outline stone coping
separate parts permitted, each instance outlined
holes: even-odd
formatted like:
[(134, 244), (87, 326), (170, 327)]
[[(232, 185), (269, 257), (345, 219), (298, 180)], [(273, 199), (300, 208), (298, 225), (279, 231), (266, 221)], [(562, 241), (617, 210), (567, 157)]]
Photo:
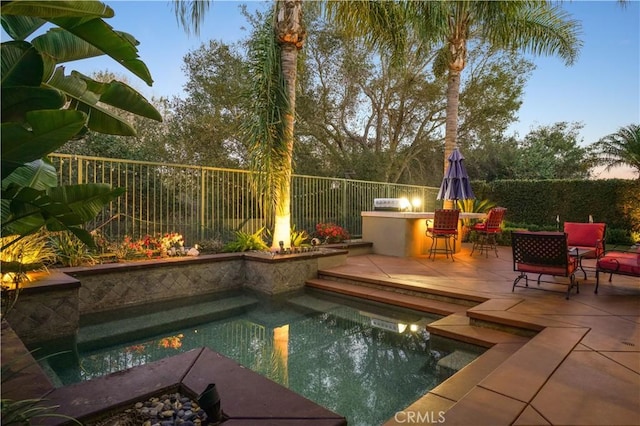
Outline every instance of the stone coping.
[(246, 259), (259, 262), (277, 263), (308, 258), (329, 257), (347, 254), (350, 249), (366, 248), (372, 246), (371, 242), (358, 241), (324, 245), (313, 251), (289, 254), (280, 254), (263, 251), (252, 251), (237, 253), (220, 253), (195, 256), (182, 256), (143, 260), (109, 263), (86, 266), (55, 268), (50, 270), (81, 277), (85, 275), (102, 274), (113, 272), (121, 272), (152, 268), (175, 266), (177, 264), (197, 264), (230, 261), (228, 260)]
[(80, 281), (56, 269), (52, 269), (48, 272), (29, 273), (30, 281), (21, 284), (20, 292), (24, 294), (31, 294), (51, 291), (55, 291), (79, 288), (81, 286)]
[[(207, 348), (199, 348), (174, 356), (91, 380), (55, 389), (45, 396), (48, 404), (60, 406), (56, 413), (73, 417), (84, 423), (115, 413), (138, 401), (170, 391), (176, 390), (195, 398), (211, 383), (215, 383), (220, 397), (222, 410), (232, 424), (236, 419), (248, 424), (273, 424), (283, 419), (293, 425), (319, 424), (326, 425), (347, 425), (346, 419), (268, 379)], [(39, 423), (45, 425), (64, 425), (69, 420), (52, 416)]]

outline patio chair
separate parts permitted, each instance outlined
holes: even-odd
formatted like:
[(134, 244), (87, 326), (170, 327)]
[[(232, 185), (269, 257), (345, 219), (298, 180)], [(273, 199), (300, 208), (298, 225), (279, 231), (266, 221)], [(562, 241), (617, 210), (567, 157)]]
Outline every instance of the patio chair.
[[(429, 253), (429, 259), (433, 255), (433, 260), (435, 260), (436, 253), (444, 253), (448, 259), (448, 257), (450, 252), (452, 260), (454, 262), (454, 255), (455, 241), (458, 235), (458, 230), (459, 210), (436, 209), (434, 213), (433, 226), (429, 227), (429, 221), (427, 221), (427, 228), (426, 235), (432, 239), (432, 242)], [(444, 249), (437, 242), (442, 239), (444, 239)], [(454, 245), (451, 244), (451, 238), (454, 238)]]
[(502, 232), (501, 225), (507, 210), (506, 208), (496, 207), (490, 210), (485, 221), (474, 225), (471, 229), (477, 233), (477, 238), (473, 245), (471, 254), (471, 257), (477, 248), (481, 254), (485, 251), (485, 257), (488, 257), (488, 250), (493, 249), (498, 258), (496, 235)]
[[(613, 274), (625, 275), (640, 278), (640, 246), (636, 246), (635, 250), (624, 251), (620, 250), (613, 250), (605, 253), (596, 261), (596, 285), (594, 293), (598, 294), (599, 278), (599, 273), (601, 272), (610, 274), (609, 281), (611, 283)], [(636, 282), (640, 283), (640, 279)]]
[[(567, 234), (560, 232), (545, 232), (511, 231), (513, 262), (513, 269), (521, 274), (513, 282), (512, 293), (516, 287), (529, 287), (529, 273), (538, 275), (537, 282), (537, 289), (548, 290), (539, 286), (543, 283), (567, 285), (566, 299), (569, 299), (571, 289), (576, 286), (576, 293), (579, 293), (579, 285), (575, 278), (575, 271), (578, 266), (578, 258), (568, 255)], [(565, 284), (557, 281), (544, 281), (540, 279), (544, 275), (569, 278), (569, 282)], [(524, 278), (524, 286), (517, 283)]]
[(606, 227), (606, 223), (586, 223), (564, 222), (564, 231), (568, 237), (568, 244), (570, 254), (578, 259), (578, 268), (583, 272), (585, 280), (588, 277), (582, 263), (583, 258), (592, 259), (598, 259), (603, 255), (605, 246)]

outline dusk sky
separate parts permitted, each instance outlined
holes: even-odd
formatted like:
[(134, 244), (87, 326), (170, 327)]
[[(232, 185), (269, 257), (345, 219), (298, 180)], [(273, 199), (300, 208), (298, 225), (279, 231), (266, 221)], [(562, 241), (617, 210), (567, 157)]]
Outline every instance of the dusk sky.
[[(624, 126), (640, 122), (640, 1), (630, 1), (624, 6), (613, 1), (566, 1), (561, 4), (574, 18), (582, 22), (582, 39), (584, 44), (577, 62), (569, 68), (557, 57), (541, 57), (531, 58), (537, 66), (527, 84), (518, 121), (509, 130), (523, 137), (533, 128), (558, 122), (580, 122), (584, 124), (581, 134), (585, 145), (590, 144)], [(128, 76), (130, 83), (145, 96), (182, 96), (182, 88), (186, 81), (182, 68), (184, 55), (211, 39), (233, 42), (246, 36), (248, 25), (238, 9), (241, 3), (247, 4), (250, 10), (263, 9), (272, 2), (254, 1), (213, 1), (199, 37), (190, 36), (178, 25), (169, 1), (105, 1), (114, 9), (116, 16), (106, 20), (113, 28), (131, 33), (140, 41), (139, 50), (140, 57), (148, 66), (154, 80), (153, 87), (149, 87), (109, 58), (95, 58), (67, 64), (67, 71), (75, 69), (87, 74), (107, 69), (117, 74)], [(622, 170), (617, 170), (614, 177), (632, 177)]]

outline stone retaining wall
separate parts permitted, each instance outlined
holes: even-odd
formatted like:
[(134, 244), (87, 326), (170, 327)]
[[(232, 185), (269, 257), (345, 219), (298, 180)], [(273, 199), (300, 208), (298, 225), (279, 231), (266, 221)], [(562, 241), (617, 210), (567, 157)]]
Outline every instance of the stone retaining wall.
[(78, 333), (80, 315), (107, 311), (191, 296), (205, 295), (237, 289), (247, 288), (269, 295), (287, 292), (303, 288), (307, 279), (316, 278), (318, 270), (341, 264), (346, 260), (348, 250), (322, 249), (317, 251), (287, 255), (274, 255), (267, 253), (236, 253), (174, 258), (125, 263), (105, 264), (88, 267), (62, 268), (55, 272), (27, 285), (14, 309), (7, 316), (7, 320), (26, 345), (47, 341), (72, 337)]

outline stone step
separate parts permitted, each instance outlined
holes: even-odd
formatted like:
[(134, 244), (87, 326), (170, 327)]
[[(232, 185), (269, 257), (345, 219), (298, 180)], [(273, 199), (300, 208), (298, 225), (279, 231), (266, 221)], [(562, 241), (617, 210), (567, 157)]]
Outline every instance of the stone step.
[(383, 290), (350, 283), (334, 281), (326, 279), (310, 279), (305, 282), (308, 287), (341, 294), (410, 309), (417, 311), (432, 313), (439, 315), (448, 315), (458, 312), (465, 312), (468, 306), (429, 298)]
[[(77, 338), (77, 343), (80, 350), (91, 348), (105, 347), (137, 339), (171, 330), (175, 330), (200, 324), (210, 321), (236, 315), (258, 304), (258, 300), (252, 296), (240, 295), (241, 296), (230, 297), (198, 303), (188, 306), (180, 306), (147, 313), (141, 313), (134, 317), (117, 317), (112, 320), (99, 323), (81, 326)], [(117, 316), (117, 313), (111, 313), (112, 316)]]
[(408, 294), (426, 298), (440, 300), (462, 305), (473, 306), (485, 302), (487, 298), (459, 290), (451, 291), (442, 288), (441, 283), (442, 277), (432, 277), (432, 284), (427, 276), (419, 282), (389, 278), (381, 279), (379, 275), (374, 275), (368, 276), (365, 274), (352, 275), (352, 274), (329, 270), (320, 270), (318, 273), (318, 279), (325, 279), (333, 281), (354, 284), (363, 287), (369, 287), (388, 291)]
[[(500, 330), (498, 325), (492, 327), (489, 321), (475, 323), (467, 314), (470, 307), (465, 305), (430, 298), (417, 294), (407, 294), (346, 282), (342, 282), (325, 279), (310, 279), (305, 282), (308, 287), (401, 307), (423, 312), (427, 312), (443, 316), (444, 317), (427, 325), (426, 329), (434, 336), (439, 336), (465, 342), (477, 346), (490, 347), (498, 343), (524, 343), (531, 337), (525, 333), (516, 334), (508, 330)], [(355, 282), (355, 278), (351, 279)]]
[(427, 331), (434, 335), (461, 341), (475, 345), (489, 348), (497, 344), (516, 343), (521, 344), (526, 343), (530, 337), (521, 335), (480, 324), (475, 323), (467, 316), (466, 313), (455, 313), (433, 322), (426, 326)]

